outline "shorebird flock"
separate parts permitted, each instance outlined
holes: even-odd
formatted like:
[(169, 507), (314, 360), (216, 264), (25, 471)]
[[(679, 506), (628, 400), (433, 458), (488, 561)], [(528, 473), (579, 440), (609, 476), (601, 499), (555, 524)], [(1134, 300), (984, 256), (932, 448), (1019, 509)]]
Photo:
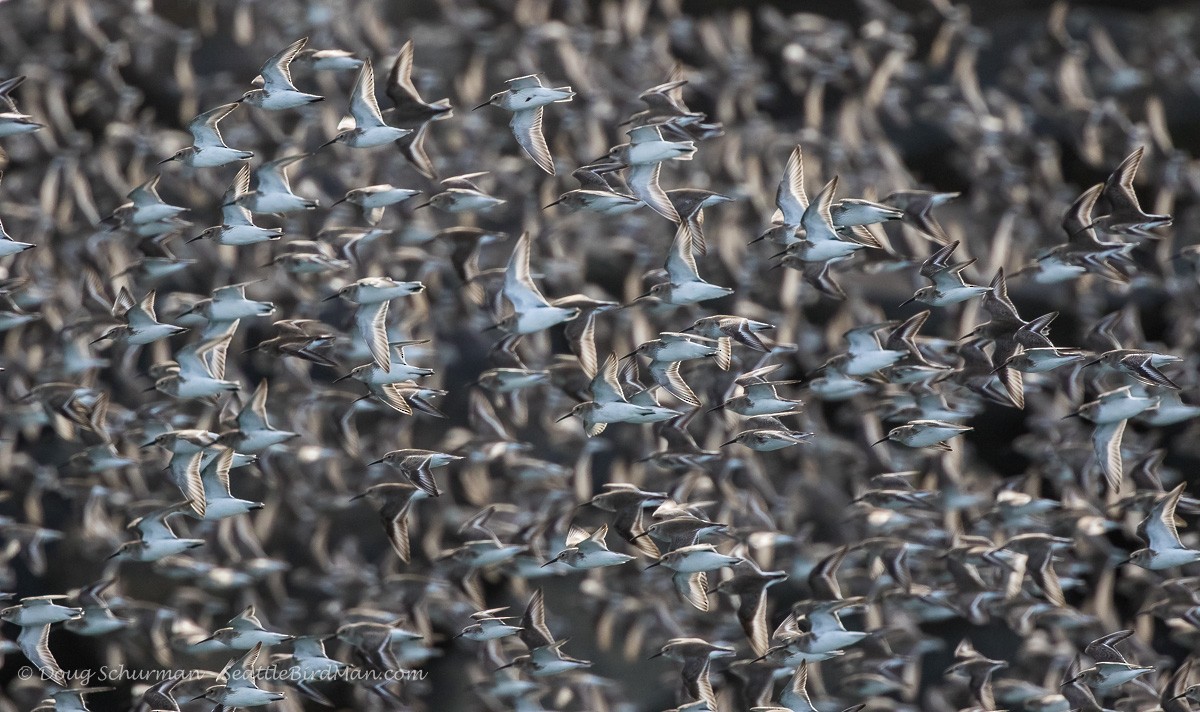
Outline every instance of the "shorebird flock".
[(1196, 462), (1200, 246), (1194, 244), (1200, 165), (1171, 135), (1200, 112), (1200, 26), (1193, 15), (1140, 15), (1126, 24), (1061, 1), (997, 37), (952, 0), (859, 1), (852, 20), (759, 7), (686, 14), (678, 0), (436, 2), (415, 18), (387, 3), (280, 0), (271, 3), (26, 1), (0, 4), (0, 589), (1, 710), (639, 710), (1189, 711), (1199, 699), (1200, 540), (1184, 526), (1200, 512)]

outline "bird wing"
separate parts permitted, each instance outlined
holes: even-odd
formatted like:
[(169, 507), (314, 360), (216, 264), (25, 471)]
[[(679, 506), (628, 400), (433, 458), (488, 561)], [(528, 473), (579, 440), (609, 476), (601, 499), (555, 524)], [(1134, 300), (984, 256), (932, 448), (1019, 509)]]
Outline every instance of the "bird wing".
[(988, 312), (992, 319), (1004, 323), (1012, 323), (1023, 324), (1024, 322), (1019, 316), (1015, 306), (1009, 297), (1003, 268), (1001, 267), (997, 271), (990, 285), (992, 291), (984, 293), (981, 302), (983, 309)]
[(307, 42), (307, 38), (300, 38), (273, 56), (262, 66), (260, 73), (264, 82), (264, 90), (268, 91), (287, 90), (295, 90), (291, 77), (289, 65)]
[(663, 140), (660, 126), (653, 124), (631, 128), (627, 133), (630, 137), (631, 144), (645, 143)]
[[(1092, 436), (1093, 448), (1098, 462), (1105, 477), (1106, 483), (1110, 491), (1116, 492), (1120, 490), (1122, 474), (1121, 442), (1127, 420), (1121, 420), (1114, 423), (1109, 423), (1096, 426)], [(1174, 525), (1173, 520), (1170, 524), (1170, 535), (1178, 543), (1178, 537), (1174, 530)]]
[(27, 659), (31, 662), (47, 677), (60, 685), (65, 685), (65, 675), (52, 653), (48, 645), (49, 638), (50, 624), (37, 627), (22, 627), (17, 637), (18, 646)]
[(521, 631), (517, 634), (530, 651), (555, 644), (554, 637), (546, 624), (544, 596), (541, 588), (534, 591), (521, 620)]
[(234, 181), (224, 195), (221, 209), (222, 217), (222, 224), (228, 226), (253, 226), (252, 212), (235, 201), (241, 196), (249, 193), (250, 169), (249, 164), (244, 164), (236, 175)]
[(540, 168), (550, 175), (555, 175), (555, 168), (553, 158), (548, 147), (542, 130), (543, 106), (533, 109), (514, 111), (510, 123), (510, 127), (516, 139), (525, 152), (529, 155)]
[(590, 383), (591, 394), (594, 402), (601, 403), (626, 401), (618, 376), (618, 363), (615, 355), (610, 354), (601, 368), (592, 379)]
[(1064, 214), (1062, 225), (1067, 234), (1068, 244), (1074, 246), (1082, 248), (1094, 248), (1098, 246), (1099, 242), (1092, 224), (1094, 207), (1105, 184), (1096, 184), (1080, 195)]
[(776, 193), (776, 205), (783, 216), (784, 223), (788, 225), (799, 225), (808, 206), (809, 202), (804, 187), (804, 178), (803, 157), (801, 145), (797, 145), (793, 150), (786, 164), (783, 176)]
[(1109, 202), (1114, 211), (1125, 210), (1141, 212), (1141, 208), (1134, 189), (1133, 182), (1138, 171), (1146, 147), (1140, 146), (1127, 157), (1109, 177), (1104, 184), (1103, 195)]
[(201, 518), (205, 516), (207, 500), (205, 496), (202, 472), (203, 450), (191, 456), (184, 471), (183, 484), (181, 488), (191, 509)]
[(683, 402), (694, 407), (700, 407), (700, 401), (692, 389), (685, 381), (680, 372), (681, 362), (674, 362), (663, 364), (659, 362), (652, 362), (649, 370), (655, 381), (674, 396)]
[(158, 325), (155, 312), (156, 292), (152, 290), (148, 292), (141, 302), (127, 310), (124, 316), (128, 323), (132, 327), (141, 328), (152, 327)]
[(923, 277), (931, 279), (937, 274), (944, 271), (949, 265), (949, 258), (959, 245), (960, 241), (956, 240), (939, 249), (924, 262), (919, 270), (919, 274)]
[(502, 290), (502, 294), (510, 303), (515, 311), (521, 311), (548, 306), (548, 303), (533, 281), (530, 269), (530, 239), (528, 233), (523, 233), (517, 242), (506, 268)]
[(366, 344), (378, 368), (386, 372), (390, 372), (391, 364), (391, 354), (388, 338), (387, 328), (388, 302), (384, 301), (372, 304), (360, 305), (355, 312), (355, 321), (361, 337)]
[(350, 98), (349, 110), (358, 128), (383, 126), (384, 124), (375, 93), (374, 71), (371, 62), (368, 58), (364, 62), (352, 91)]
[(266, 410), (266, 405), (268, 393), (268, 380), (264, 377), (260, 382), (247, 403), (238, 414), (236, 420), (239, 429), (246, 431), (269, 429)]
[(157, 193), (156, 187), (162, 175), (157, 174), (150, 179), (134, 188), (127, 196), (135, 206), (144, 206), (155, 205), (161, 203), (161, 199)]
[(813, 202), (806, 207), (799, 223), (805, 228), (807, 241), (813, 242), (836, 239), (836, 233), (832, 220), (832, 206), (839, 179), (836, 175), (822, 189)]
[(737, 615), (745, 633), (750, 642), (752, 650), (756, 656), (761, 656), (766, 654), (769, 648), (770, 632), (767, 621), (766, 592), (766, 587), (761, 587), (755, 592), (738, 593), (740, 599)]
[(188, 128), (193, 137), (194, 146), (225, 146), (224, 142), (218, 127), (219, 122), (240, 105), (235, 102), (216, 107), (197, 116), (189, 123)]
[(231, 497), (230, 471), (232, 467), (235, 451), (231, 448), (225, 448), (209, 466), (205, 468), (205, 473), (209, 472), (212, 467), (210, 478), (215, 476), (215, 482), (220, 489), (220, 492), (226, 496)]
[(411, 496), (402, 499), (396, 498), (391, 498), (381, 507), (380, 514), (389, 540), (394, 550), (403, 562), (408, 563), (411, 559), (411, 546), (409, 534), (408, 514), (412, 500)]
[(591, 553), (608, 550), (605, 541), (608, 529), (608, 524), (603, 524), (585, 538), (575, 544), (581, 552), (587, 553)]
[(412, 81), (411, 76), (414, 60), (414, 52), (412, 40), (408, 40), (401, 48), (396, 58), (389, 75), (387, 88), (387, 92), (394, 103), (398, 105), (405, 101), (422, 101), (416, 88)]
[(411, 416), (413, 413), (412, 407), (405, 399), (401, 384), (384, 384), (379, 387), (379, 398), (387, 405), (400, 412), (405, 415)]
[(661, 162), (651, 164), (637, 164), (630, 167), (628, 181), (629, 187), (635, 196), (662, 216), (676, 223), (680, 222), (678, 214), (665, 191), (661, 187), (659, 183), (659, 176), (661, 169)]
[(814, 598), (818, 600), (832, 601), (842, 599), (842, 594), (836, 577), (837, 571), (840, 567), (847, 553), (846, 547), (838, 547), (840, 548), (820, 561), (810, 574), (808, 578), (809, 585), (813, 592)]
[[(200, 343), (195, 352), (197, 358), (203, 365), (206, 371), (215, 379), (223, 379), (224, 377), (228, 349), (239, 320), (234, 320), (224, 332), (207, 341)], [(183, 362), (180, 360), (181, 367)]]
[(505, 81), (510, 90), (517, 90), (531, 88), (542, 87), (543, 85), (538, 75), (534, 74), (515, 78)]
[(812, 704), (807, 688), (807, 683), (808, 673), (806, 661), (802, 661), (795, 671), (790, 684), (790, 691), (806, 703), (808, 709), (817, 709)]
[(694, 281), (699, 279), (698, 270), (693, 250), (690, 232), (685, 224), (681, 224), (677, 230), (665, 266), (668, 277), (673, 284), (681, 284)]
[(1175, 509), (1183, 490), (1182, 484), (1171, 492), (1162, 496), (1144, 522), (1145, 532), (1149, 549), (1164, 550), (1180, 548), (1181, 544), (1175, 520)]
[(308, 157), (309, 154), (298, 154), (277, 159), (266, 163), (259, 167), (255, 173), (258, 183), (257, 188), (260, 193), (291, 193), (290, 185), (284, 169), (291, 164)]
[(694, 573), (696, 574), (676, 573), (672, 576), (672, 581), (681, 598), (699, 610), (707, 612), (709, 608), (709, 603), (707, 593), (707, 576), (705, 572)]
[(4, 102), (11, 113), (20, 113), (15, 103), (11, 97), (11, 92), (21, 85), (27, 78), (23, 75), (11, 78), (0, 82), (0, 101)]

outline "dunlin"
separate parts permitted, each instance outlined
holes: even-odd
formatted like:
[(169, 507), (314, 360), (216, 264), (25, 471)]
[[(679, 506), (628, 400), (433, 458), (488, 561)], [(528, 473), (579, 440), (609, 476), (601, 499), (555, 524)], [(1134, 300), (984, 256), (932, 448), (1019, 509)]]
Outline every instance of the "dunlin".
[(298, 90), (292, 82), (290, 64), (304, 48), (308, 38), (300, 38), (267, 60), (260, 70), (261, 87), (246, 92), (239, 101), (267, 110), (279, 110), (295, 108), (323, 100), (323, 97), (305, 93)]
[(283, 234), (281, 229), (260, 227), (254, 223), (251, 211), (240, 202), (240, 198), (249, 194), (250, 170), (247, 164), (240, 169), (233, 183), (225, 194), (221, 208), (222, 225), (207, 228), (188, 242), (192, 242), (202, 239), (208, 239), (220, 245), (246, 246), (273, 240), (279, 240)]
[(218, 127), (219, 122), (239, 107), (237, 102), (222, 105), (202, 113), (189, 122), (188, 129), (193, 138), (193, 144), (178, 151), (160, 163), (176, 161), (193, 168), (210, 168), (223, 166), (233, 162), (247, 160), (253, 156), (252, 152), (232, 148), (225, 144)]
[(524, 151), (543, 170), (551, 175), (555, 174), (554, 162), (546, 143), (542, 128), (544, 107), (550, 104), (570, 101), (576, 95), (569, 86), (552, 88), (544, 86), (537, 74), (507, 80), (508, 90), (491, 95), (488, 101), (474, 108), (494, 105), (511, 112), (513, 116), (510, 123), (513, 134)]
[(354, 126), (342, 131), (324, 145), (341, 144), (354, 148), (370, 148), (394, 142), (411, 133), (410, 129), (397, 128), (386, 124), (380, 110), (375, 92), (375, 81), (373, 68), (370, 60), (365, 60), (361, 67), (350, 97), (349, 112)]

